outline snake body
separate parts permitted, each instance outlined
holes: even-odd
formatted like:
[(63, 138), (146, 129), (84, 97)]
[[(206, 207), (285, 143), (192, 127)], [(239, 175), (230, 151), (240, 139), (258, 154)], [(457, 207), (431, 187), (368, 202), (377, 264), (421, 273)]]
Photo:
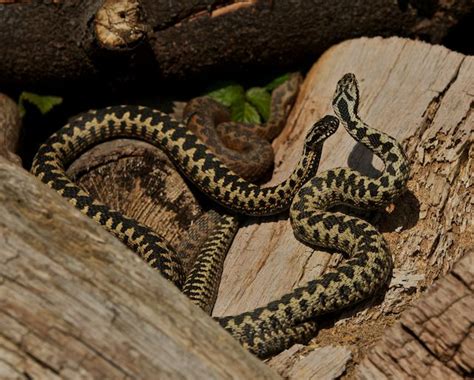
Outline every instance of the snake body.
[[(354, 74), (347, 74), (339, 81), (333, 100), (333, 108), (349, 134), (379, 156), (385, 164), (385, 172), (378, 178), (370, 178), (348, 168), (337, 168), (321, 173), (303, 185), (297, 193), (290, 208), (290, 217), (293, 229), (297, 238), (311, 245), (333, 249), (346, 253), (349, 259), (332, 271), (326, 273), (263, 307), (231, 317), (222, 319), (218, 322), (258, 356), (264, 357), (280, 351), (281, 337), (275, 335), (275, 331), (289, 330), (290, 334), (284, 337), (291, 343), (299, 338), (297, 328), (309, 333), (316, 326), (311, 324), (314, 317), (350, 306), (372, 295), (386, 283), (392, 269), (392, 259), (385, 240), (375, 227), (364, 220), (337, 212), (326, 211), (332, 207), (342, 204), (360, 208), (380, 208), (390, 203), (404, 191), (409, 174), (409, 166), (400, 144), (393, 138), (367, 126), (358, 116), (359, 91)], [(268, 344), (275, 339), (277, 344)]]
[(271, 141), (279, 135), (285, 125), (290, 109), (296, 98), (302, 78), (298, 72), (290, 75), (288, 79), (273, 90), (271, 95), (270, 112), (268, 120), (263, 124), (257, 124), (239, 123), (231, 121), (231, 115), (228, 108), (207, 96), (192, 99), (186, 106), (183, 113), (183, 119), (187, 121), (187, 127), (197, 135), (226, 166), (246, 180), (253, 182), (259, 180), (273, 168), (274, 156)]
[[(294, 73), (284, 82), (272, 90), (269, 117), (265, 124), (250, 124), (231, 121), (229, 109), (208, 96), (194, 98), (186, 106), (183, 112), (183, 117), (187, 126), (224, 164), (241, 177), (251, 182), (261, 181), (263, 176), (273, 168), (274, 156), (271, 142), (281, 131), (285, 125), (291, 107), (296, 98), (302, 79), (300, 73)], [(239, 227), (239, 217), (235, 215), (224, 214), (212, 210), (206, 215), (215, 220), (219, 218), (213, 229), (209, 229), (207, 224), (202, 228), (191, 228), (190, 235), (185, 236), (180, 247), (184, 251), (178, 252), (182, 257), (184, 252), (189, 253), (182, 262), (186, 264), (190, 263), (191, 256), (196, 258), (183, 286), (183, 293), (194, 303), (210, 314), (216, 300), (226, 254)], [(198, 244), (202, 239), (193, 242), (192, 236), (207, 231), (203, 244)], [(198, 225), (202, 220), (197, 220)], [(189, 250), (190, 245), (193, 249)]]
[[(295, 341), (308, 338), (315, 330), (314, 317), (349, 306), (373, 294), (387, 279), (392, 267), (391, 256), (383, 239), (374, 227), (359, 219), (323, 210), (335, 204), (346, 203), (357, 206), (379, 207), (390, 202), (404, 190), (408, 176), (408, 165), (400, 145), (390, 137), (365, 125), (357, 115), (359, 96), (355, 77), (349, 73), (339, 81), (333, 102), (334, 110), (350, 134), (382, 158), (386, 166), (384, 173), (379, 179), (371, 179), (348, 169), (337, 169), (315, 176), (324, 140), (337, 129), (338, 121), (335, 117), (327, 116), (313, 126), (307, 135), (302, 156), (289, 178), (275, 186), (266, 188), (248, 182), (230, 170), (191, 132), (168, 116), (150, 108), (132, 106), (112, 107), (87, 113), (75, 119), (52, 136), (40, 148), (33, 163), (32, 172), (83, 212), (112, 232), (180, 288), (185, 279), (176, 254), (163, 239), (135, 221), (95, 201), (65, 175), (64, 169), (74, 158), (93, 145), (112, 138), (129, 137), (145, 140), (163, 149), (180, 170), (205, 194), (231, 211), (248, 215), (272, 215), (290, 208), (291, 221), (297, 237), (312, 244), (333, 248), (346, 252), (351, 258), (338, 268), (315, 279), (263, 307), (234, 316), (218, 318), (219, 323), (253, 353), (263, 357), (282, 350)], [(208, 259), (204, 256), (204, 268)], [(211, 243), (209, 251), (215, 250)]]

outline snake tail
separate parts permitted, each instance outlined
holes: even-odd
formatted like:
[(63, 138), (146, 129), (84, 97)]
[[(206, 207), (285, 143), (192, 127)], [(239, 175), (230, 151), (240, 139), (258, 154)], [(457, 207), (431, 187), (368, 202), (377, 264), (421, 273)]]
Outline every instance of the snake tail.
[(238, 218), (231, 215), (223, 215), (221, 221), (211, 233), (202, 247), (191, 270), (186, 279), (183, 289), (183, 293), (194, 303), (210, 314), (216, 298), (223, 268), (224, 258), (237, 231), (239, 226)]

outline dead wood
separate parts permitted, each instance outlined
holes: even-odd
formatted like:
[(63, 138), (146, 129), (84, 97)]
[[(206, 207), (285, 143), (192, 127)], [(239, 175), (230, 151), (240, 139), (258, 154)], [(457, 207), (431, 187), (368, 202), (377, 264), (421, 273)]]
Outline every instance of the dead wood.
[(429, 290), (413, 307), (403, 314), (401, 319), (386, 333), (380, 342), (373, 347), (357, 369), (356, 378), (360, 379), (401, 378), (407, 377), (414, 378), (436, 378), (453, 379), (472, 378), (474, 371), (474, 249), (455, 264), (449, 274), (434, 284)]
[(278, 378), (276, 374), (242, 349), (238, 343), (202, 311), (193, 305), (175, 288), (102, 228), (76, 210), (58, 195), (23, 170), (0, 158), (0, 317), (0, 378), (7, 379), (120, 378), (212, 378)]
[(32, 86), (50, 91), (62, 91), (79, 86), (103, 88), (103, 84), (141, 81), (147, 85), (160, 79), (233, 73), (254, 68), (266, 71), (296, 65), (312, 60), (333, 44), (356, 36), (395, 35), (418, 37), (439, 44), (449, 30), (472, 11), (474, 5), (468, 0), (445, 1), (337, 1), (271, 1), (267, 0), (233, 1), (188, 0), (184, 1), (114, 0), (108, 1), (88, 0), (77, 2), (56, 1), (48, 2), (0, 4), (0, 83), (22, 88)]
[[(431, 375), (451, 374), (462, 376), (473, 370), (468, 348), (472, 343), (467, 337), (472, 322), (466, 314), (472, 294), (472, 285), (466, 277), (472, 269), (464, 264), (452, 274), (464, 287), (449, 278), (438, 285), (437, 297), (423, 294), (437, 279), (450, 271), (456, 261), (470, 252), (473, 246), (472, 189), (473, 156), (472, 143), (472, 127), (473, 59), (441, 47), (399, 38), (366, 38), (344, 42), (328, 50), (311, 69), (286, 128), (274, 144), (277, 162), (272, 184), (286, 177), (299, 157), (305, 132), (318, 119), (331, 111), (330, 104), (337, 80), (346, 72), (354, 72), (359, 80), (362, 94), (360, 114), (368, 124), (385, 131), (402, 141), (412, 164), (412, 174), (408, 192), (388, 211), (370, 216), (389, 242), (396, 264), (391, 283), (383, 294), (344, 314), (337, 319), (321, 319), (322, 330), (308, 346), (296, 346), (269, 361), (269, 365), (290, 378), (307, 378), (369, 377), (374, 373), (383, 377), (402, 370), (404, 355), (411, 355), (410, 367), (426, 359), (427, 351), (435, 352)], [(310, 279), (339, 262), (340, 256), (310, 249), (295, 240), (288, 220), (283, 216), (273, 219), (249, 220), (239, 232), (229, 253), (214, 315), (234, 314), (262, 305)], [(193, 223), (185, 218), (182, 224), (166, 210), (155, 210), (152, 206), (161, 195), (151, 181), (162, 182), (170, 173), (159, 157), (140, 144), (134, 147), (115, 142), (101, 152), (81, 157), (82, 163), (70, 169), (92, 188), (99, 186), (97, 194), (118, 207), (122, 207), (173, 241)], [(54, 233), (66, 237), (63, 228), (70, 228), (77, 236), (64, 252), (87, 248), (87, 265), (100, 265), (97, 284), (112, 280), (112, 274), (102, 277), (104, 248), (109, 239), (84, 222), (74, 229), (61, 217), (61, 226), (44, 228), (34, 235), (35, 247), (42, 247), (42, 241), (54, 240)], [(366, 149), (356, 144), (342, 129), (325, 144), (321, 170), (336, 166), (349, 166), (369, 175), (376, 175), (382, 166)], [(107, 263), (120, 281), (142, 281), (153, 275), (145, 265), (132, 260), (135, 266), (125, 272), (125, 258), (113, 258), (118, 264)], [(40, 206), (44, 209), (33, 219), (36, 223), (46, 223), (63, 204), (55, 197)], [(374, 372), (373, 362), (396, 343), (397, 356), (392, 361), (384, 360), (381, 372)], [(153, 284), (144, 288), (146, 296), (138, 299), (148, 305), (150, 292), (160, 295), (159, 305), (152, 304), (161, 311), (169, 306), (163, 292), (157, 293)], [(20, 270), (33, 276), (42, 274), (47, 265), (34, 262), (35, 271)], [(455, 325), (455, 329), (444, 329), (438, 338), (431, 334), (433, 326)], [(113, 293), (113, 301), (100, 300), (106, 305), (122, 302), (122, 294)], [(115, 330), (104, 338), (115, 343), (122, 335)], [(183, 352), (194, 355), (197, 348), (188, 342)], [(413, 312), (402, 313), (419, 297), (420, 302)], [(81, 252), (73, 252), (72, 264), (81, 260)], [(97, 315), (108, 315), (106, 311), (94, 310), (94, 322)], [(17, 239), (10, 245), (23, 247), (23, 240)], [(62, 304), (49, 313), (56, 318)], [(74, 285), (81, 290), (81, 281), (74, 276)], [(15, 353), (14, 359), (22, 363), (25, 357)], [(399, 333), (408, 326), (411, 336)], [(20, 201), (12, 207), (25, 211)], [(407, 342), (407, 351), (403, 351), (399, 342)], [(161, 226), (168, 216), (173, 223)], [(2, 297), (0, 286), (0, 302), (14, 297)], [(34, 312), (47, 312), (49, 305)], [(434, 302), (442, 293), (444, 302)], [(95, 172), (88, 180), (84, 172)], [(89, 340), (88, 330), (81, 342)], [(430, 311), (417, 318), (426, 307)], [(16, 345), (30, 349), (36, 345)], [(33, 357), (44, 360), (36, 351)], [(22, 262), (21, 257), (8, 262)], [(28, 313), (28, 323), (35, 319)], [(77, 314), (84, 316), (78, 305)], [(194, 199), (190, 192), (185, 198)], [(171, 198), (177, 195), (170, 190)]]
[[(332, 113), (331, 100), (338, 79), (346, 72), (355, 72), (361, 87), (360, 115), (368, 124), (389, 133), (403, 143), (411, 162), (412, 172), (407, 193), (395, 203), (393, 210), (374, 214), (371, 218), (387, 239), (395, 259), (395, 268), (389, 288), (378, 297), (342, 315), (335, 324), (334, 319), (321, 319), (322, 329), (309, 346), (283, 357), (283, 366), (276, 356), (269, 364), (289, 375), (304, 354), (315, 347), (335, 346), (341, 350), (339, 357), (349, 348), (353, 359), (347, 361), (348, 376), (370, 347), (382, 337), (387, 327), (395, 323), (399, 315), (437, 279), (449, 271), (457, 260), (465, 255), (473, 246), (472, 174), (473, 170), (472, 129), (473, 59), (441, 47), (399, 38), (364, 39), (346, 41), (330, 49), (322, 56), (309, 72), (285, 130), (274, 143), (277, 166), (271, 183), (277, 183), (288, 175), (299, 158), (305, 133), (313, 123), (327, 113)], [(284, 217), (265, 220), (250, 220), (239, 230), (227, 258), (214, 315), (230, 315), (261, 306), (313, 278), (341, 260), (339, 255), (312, 250), (295, 239), (289, 221)], [(326, 142), (320, 170), (338, 166), (349, 166), (369, 175), (376, 175), (382, 167), (371, 153), (351, 139), (344, 128)], [(314, 360), (314, 371), (320, 368), (320, 362)], [(319, 378), (319, 372), (314, 372), (315, 378)]]
[(21, 165), (21, 158), (16, 154), (21, 128), (21, 119), (19, 110), (17, 104), (7, 96), (0, 93), (0, 156), (2, 156), (8, 160), (18, 165)]
[(84, 154), (75, 161), (68, 170), (69, 175), (95, 198), (150, 227), (176, 247), (192, 224), (203, 215), (204, 211), (182, 177), (168, 158), (161, 150), (149, 144), (133, 140), (121, 139), (98, 145)]

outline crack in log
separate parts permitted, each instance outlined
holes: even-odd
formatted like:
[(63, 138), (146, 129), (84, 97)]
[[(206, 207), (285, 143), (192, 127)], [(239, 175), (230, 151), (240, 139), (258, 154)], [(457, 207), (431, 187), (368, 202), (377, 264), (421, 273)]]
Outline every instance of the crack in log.
[(3, 273), (3, 274), (0, 273), (1, 277), (7, 280), (16, 285), (20, 288), (36, 296), (42, 300), (47, 304), (52, 305), (51, 301), (48, 297), (43, 295), (41, 291), (38, 292), (37, 289), (32, 288), (25, 286), (22, 282), (15, 277), (12, 277), (7, 275)]
[[(313, 252), (311, 252), (306, 256), (304, 261), (302, 267), (300, 274), (296, 280), (293, 284), (293, 287), (297, 286), (297, 285), (302, 283), (303, 279), (307, 269), (308, 264), (313, 254), (315, 254), (314, 249)], [(327, 268), (327, 264), (326, 266), (325, 270)]]
[(29, 330), (26, 334), (24, 334), (19, 342), (15, 342), (10, 339), (2, 334), (5, 338), (18, 348), (18, 350), (26, 355), (30, 359), (41, 367), (59, 376), (61, 375), (61, 367), (59, 370), (47, 362), (37, 356), (33, 353), (29, 351), (23, 342), (24, 338), (29, 334), (36, 335)]
[[(426, 257), (427, 259), (431, 257), (436, 251), (439, 245), (441, 238), (440, 233), (437, 233), (435, 237), (434, 236), (434, 241), (432, 243), (429, 250), (426, 255)], [(431, 239), (432, 241), (433, 237), (430, 237), (430, 241)], [(446, 202), (447, 201), (443, 202), (446, 203)]]
[(47, 331), (56, 331), (65, 337), (69, 337), (73, 339), (88, 350), (83, 356), (84, 357), (80, 360), (79, 367), (83, 367), (82, 364), (87, 358), (89, 354), (93, 353), (92, 354), (100, 358), (112, 367), (116, 369), (123, 374), (128, 378), (133, 378), (133, 373), (128, 372), (125, 368), (121, 367), (113, 358), (108, 357), (102, 352), (82, 339), (82, 336), (74, 334), (70, 331), (66, 331), (62, 329), (57, 326), (53, 326)]
[[(23, 375), (27, 376), (28, 379), (31, 378), (27, 373), (21, 372), (13, 365), (4, 359), (0, 357), (0, 364), (3, 364), (4, 365), (12, 371), (19, 375), (19, 376)], [(12, 352), (12, 351), (3, 346), (0, 346), (1, 349), (4, 350)], [(3, 374), (4, 372), (2, 369), (2, 365), (0, 365), (0, 370)]]
[(465, 57), (463, 57), (457, 66), (452, 76), (446, 85), (431, 101), (427, 107), (426, 112), (422, 115), (425, 116), (426, 114), (426, 118), (420, 126), (418, 135), (421, 137), (427, 129), (431, 126), (433, 121), (436, 116), (440, 106), (447, 92), (451, 87), (453, 83), (457, 80), (462, 66), (465, 60)]
[(451, 275), (464, 286), (470, 291), (472, 290), (470, 284), (467, 283), (456, 271), (456, 269), (454, 269), (454, 270), (450, 272), (450, 276)]
[[(420, 335), (424, 332), (426, 332), (425, 325), (429, 322), (433, 320), (439, 320), (443, 315), (448, 314), (450, 309), (456, 304), (469, 297), (469, 295), (465, 295), (457, 298), (444, 307), (440, 312), (431, 315), (420, 324), (421, 329), (419, 335), (412, 330), (403, 320), (400, 324), (403, 330), (404, 330), (412, 336), (418, 342), (438, 361), (442, 363), (447, 364), (458, 352), (458, 350), (462, 343), (469, 334), (469, 330), (465, 331), (459, 342), (452, 346), (453, 354), (449, 355), (446, 360), (442, 359), (440, 356), (430, 349), (426, 343), (421, 339)], [(446, 354), (446, 351), (443, 353)]]
[[(465, 60), (465, 57), (463, 57), (457, 66), (452, 76), (446, 85), (430, 102), (426, 108), (422, 116), (424, 118), (417, 129), (415, 134), (405, 139), (402, 144), (409, 158), (411, 158), (412, 153), (417, 151), (417, 147), (424, 148), (422, 149), (430, 151), (417, 143), (424, 140), (422, 138), (425, 133), (432, 125), (434, 118), (435, 118), (442, 101), (445, 95), (452, 85), (457, 79), (459, 75), (462, 65)], [(413, 140), (415, 143), (411, 144)], [(409, 149), (411, 145), (412, 149)], [(413, 161), (412, 159), (409, 161)]]
[[(468, 111), (460, 120), (453, 129), (452, 135), (455, 135), (459, 129), (465, 122), (467, 119), (471, 114), (472, 110), (474, 107), (474, 101), (471, 101), (470, 106)], [(474, 97), (474, 94), (473, 95)]]
[(441, 362), (437, 356), (427, 345), (413, 330), (402, 322), (400, 325), (403, 331), (407, 333), (410, 337), (412, 337), (414, 341), (418, 343), (424, 350), (427, 353), (436, 361)]

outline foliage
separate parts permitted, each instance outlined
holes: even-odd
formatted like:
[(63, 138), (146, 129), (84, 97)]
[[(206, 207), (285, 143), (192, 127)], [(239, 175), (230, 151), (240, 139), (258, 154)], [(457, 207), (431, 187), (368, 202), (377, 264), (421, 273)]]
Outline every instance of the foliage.
[(267, 121), (270, 115), (271, 97), (271, 91), (289, 79), (290, 74), (285, 74), (273, 80), (263, 87), (252, 87), (246, 91), (242, 85), (233, 82), (228, 84), (206, 94), (222, 104), (230, 108), (231, 112), (231, 117), (233, 121), (248, 123), (261, 123)]
[(61, 104), (63, 100), (61, 97), (51, 96), (44, 96), (29, 92), (22, 92), (19, 98), (19, 105), (20, 113), (22, 117), (24, 116), (26, 111), (25, 108), (25, 101), (36, 106), (41, 113), (44, 114), (48, 113), (54, 106)]

